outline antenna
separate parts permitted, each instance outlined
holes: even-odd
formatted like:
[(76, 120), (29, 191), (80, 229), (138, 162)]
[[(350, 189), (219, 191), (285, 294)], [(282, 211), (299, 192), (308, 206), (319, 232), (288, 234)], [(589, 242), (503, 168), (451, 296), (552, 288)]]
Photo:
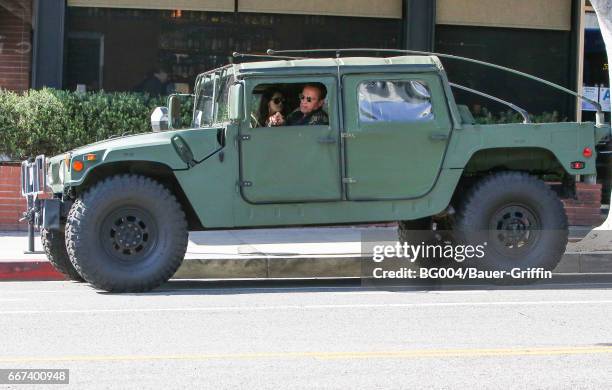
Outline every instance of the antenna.
[(233, 52), (232, 55), (235, 58), (248, 58), (252, 57), (255, 58), (270, 58), (285, 59), (289, 60), (306, 59), (305, 57), (283, 56), (276, 55), (272, 54), (253, 54), (245, 53)]

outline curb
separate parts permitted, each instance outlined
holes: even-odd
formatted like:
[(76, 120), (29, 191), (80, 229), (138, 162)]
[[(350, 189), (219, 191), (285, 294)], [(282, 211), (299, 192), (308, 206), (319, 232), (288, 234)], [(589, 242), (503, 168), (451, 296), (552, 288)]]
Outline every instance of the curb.
[[(279, 278), (361, 278), (361, 268), (362, 260), (370, 258), (359, 256), (296, 257), (285, 257), (272, 256), (256, 258), (205, 259), (186, 259), (172, 279), (246, 279)], [(560, 262), (553, 272), (557, 274), (594, 273), (612, 273), (612, 251), (605, 252), (569, 252), (565, 254)], [(0, 263), (0, 281), (50, 281), (65, 280), (64, 276), (55, 270), (48, 261), (21, 261)]]
[(0, 263), (0, 281), (48, 281), (65, 280), (64, 275), (55, 270), (51, 263), (45, 260), (41, 261), (27, 261), (5, 262)]
[(612, 251), (603, 251), (601, 252), (569, 252), (565, 253), (561, 261), (555, 269), (554, 273), (608, 273), (612, 272)]

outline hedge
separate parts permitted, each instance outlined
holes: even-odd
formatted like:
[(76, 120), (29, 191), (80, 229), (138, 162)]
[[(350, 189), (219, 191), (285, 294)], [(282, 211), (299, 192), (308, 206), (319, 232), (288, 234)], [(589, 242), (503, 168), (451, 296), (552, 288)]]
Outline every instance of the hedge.
[[(0, 89), (0, 158), (19, 160), (40, 154), (55, 155), (82, 145), (106, 139), (115, 135), (144, 133), (150, 131), (150, 114), (155, 107), (166, 105), (166, 97), (153, 98), (139, 93), (112, 93), (96, 92), (82, 93), (50, 89), (32, 90), (20, 94)], [(476, 118), (477, 124), (521, 122), (523, 118), (511, 111), (494, 115), (483, 108)], [(182, 106), (182, 123), (185, 127), (190, 123), (192, 102), (186, 102)], [(544, 122), (559, 121), (558, 115), (554, 113), (542, 115), (532, 118), (534, 122)]]
[[(152, 97), (137, 93), (81, 93), (51, 89), (29, 90), (21, 94), (0, 89), (0, 155), (11, 160), (18, 160), (40, 154), (55, 155), (82, 145), (106, 139), (115, 135), (144, 133), (151, 131), (150, 122), (150, 115), (155, 107), (166, 105), (166, 97)], [(191, 107), (187, 102), (183, 107), (182, 123), (189, 123), (191, 115)]]

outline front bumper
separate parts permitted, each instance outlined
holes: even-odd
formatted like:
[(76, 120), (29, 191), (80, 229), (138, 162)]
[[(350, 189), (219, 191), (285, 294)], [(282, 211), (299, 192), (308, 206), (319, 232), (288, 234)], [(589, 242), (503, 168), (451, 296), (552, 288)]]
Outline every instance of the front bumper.
[(33, 226), (50, 230), (59, 230), (61, 227), (62, 213), (65, 209), (64, 204), (60, 199), (39, 199), (40, 196), (45, 194), (47, 185), (47, 161), (44, 155), (40, 155), (35, 158), (23, 161), (21, 165), (21, 193), (27, 200), (27, 209), (24, 213), (22, 220), (26, 220)]

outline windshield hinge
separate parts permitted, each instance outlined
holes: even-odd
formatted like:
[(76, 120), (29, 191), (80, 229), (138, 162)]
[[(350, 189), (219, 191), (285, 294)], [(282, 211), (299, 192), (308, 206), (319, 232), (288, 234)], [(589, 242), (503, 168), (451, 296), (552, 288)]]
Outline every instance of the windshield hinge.
[(357, 180), (352, 178), (343, 178), (342, 181), (344, 184), (353, 184), (357, 183)]
[(341, 137), (345, 139), (350, 138), (354, 138), (356, 137), (354, 133), (344, 132), (342, 134), (341, 132)]
[(238, 136), (238, 140), (243, 141), (250, 140), (251, 138), (251, 136), (247, 134), (243, 134), (245, 135), (240, 135)]
[(252, 186), (252, 182), (248, 181), (240, 181), (239, 183), (240, 187), (250, 187)]

